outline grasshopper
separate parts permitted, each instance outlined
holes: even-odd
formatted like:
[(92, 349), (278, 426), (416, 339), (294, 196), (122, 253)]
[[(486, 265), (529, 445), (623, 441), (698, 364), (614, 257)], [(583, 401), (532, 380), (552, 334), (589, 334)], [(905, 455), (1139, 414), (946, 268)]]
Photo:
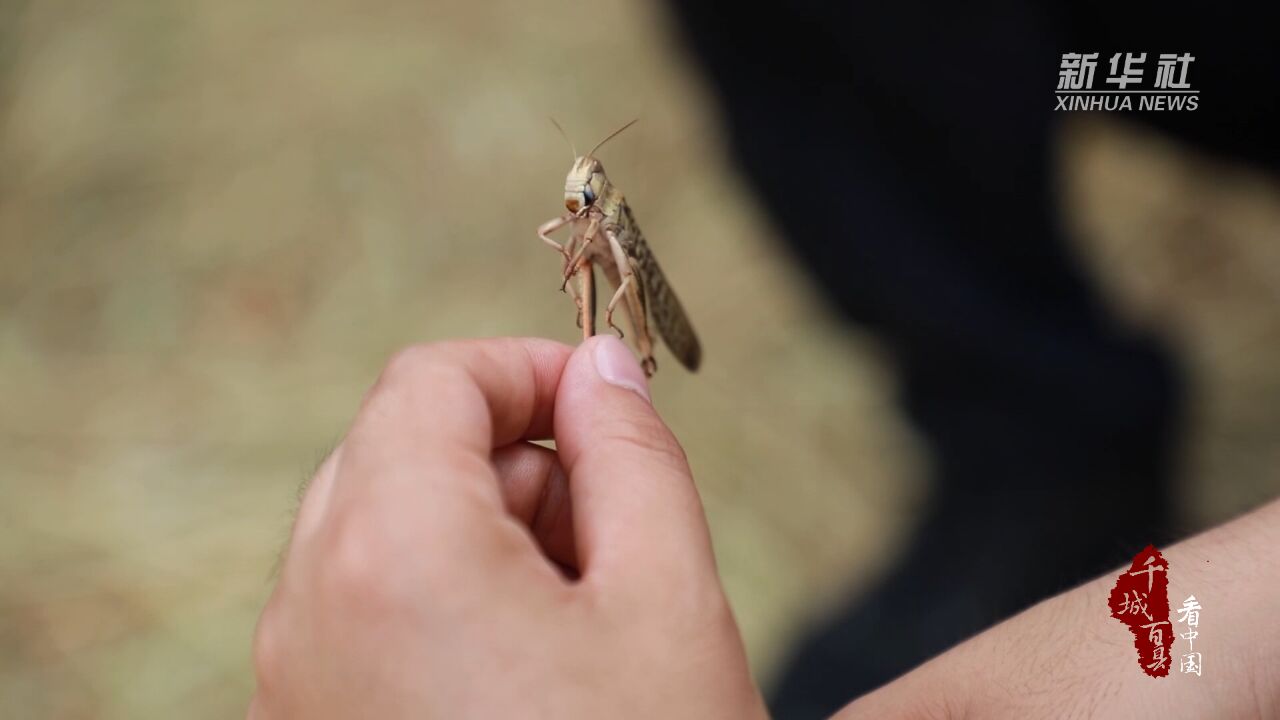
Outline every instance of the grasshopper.
[[(553, 119), (557, 128), (569, 143), (574, 159), (565, 181), (564, 200), (567, 212), (542, 224), (537, 230), (538, 237), (564, 257), (562, 291), (570, 287), (578, 310), (578, 324), (583, 330), (584, 339), (594, 335), (596, 306), (594, 266), (599, 266), (614, 288), (614, 293), (605, 310), (605, 324), (622, 338), (624, 332), (613, 323), (613, 311), (620, 303), (626, 308), (645, 373), (651, 377), (657, 369), (649, 323), (650, 318), (670, 350), (689, 371), (697, 371), (701, 358), (700, 343), (681, 305), (658, 264), (621, 191), (610, 182), (601, 163), (593, 156), (601, 146), (636, 122), (632, 121), (610, 134), (585, 155), (578, 156), (567, 136)], [(548, 235), (567, 225), (571, 226), (572, 234), (568, 242), (563, 245)], [(581, 285), (575, 289), (570, 282), (576, 274)]]

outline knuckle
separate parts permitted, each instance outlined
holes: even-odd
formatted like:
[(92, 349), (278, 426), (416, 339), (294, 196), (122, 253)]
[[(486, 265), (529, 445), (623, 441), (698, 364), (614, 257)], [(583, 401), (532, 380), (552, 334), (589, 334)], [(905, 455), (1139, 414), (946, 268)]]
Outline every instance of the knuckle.
[(669, 597), (674, 606), (671, 618), (672, 625), (669, 629), (680, 635), (705, 634), (716, 636), (736, 635), (738, 631), (735, 618), (728, 600), (718, 582), (705, 580), (687, 583), (673, 591)]
[(386, 566), (395, 557), (396, 551), (383, 525), (372, 521), (358, 508), (348, 508), (337, 513), (325, 545), (324, 561), (320, 571), (321, 596), (343, 613), (362, 610), (381, 611), (395, 606), (400, 600), (396, 573)]
[(390, 357), (364, 400), (364, 409), (375, 413), (397, 407), (401, 399), (418, 395), (433, 385), (440, 386), (453, 385), (467, 380), (467, 370), (462, 358), (462, 341), (445, 341), (435, 343), (411, 345), (397, 351)]
[(450, 353), (448, 342), (409, 345), (395, 352), (388, 360), (377, 381), (376, 388), (382, 390), (397, 388), (418, 383), (426, 375), (442, 365)]
[[(614, 597), (611, 609), (621, 617), (642, 618), (640, 630), (658, 637), (726, 637), (737, 633), (736, 620), (728, 600), (718, 582), (713, 579), (684, 577), (683, 581), (664, 583), (660, 590), (632, 592), (620, 599)], [(653, 608), (662, 608), (656, 613)]]
[(259, 694), (266, 694), (275, 686), (283, 668), (279, 613), (276, 609), (277, 600), (273, 597), (268, 603), (261, 616), (255, 630), (252, 642), (252, 663)]
[(683, 584), (682, 590), (674, 594), (684, 616), (691, 619), (700, 627), (718, 626), (726, 621), (732, 622), (732, 612), (725, 594), (717, 579), (701, 577)]

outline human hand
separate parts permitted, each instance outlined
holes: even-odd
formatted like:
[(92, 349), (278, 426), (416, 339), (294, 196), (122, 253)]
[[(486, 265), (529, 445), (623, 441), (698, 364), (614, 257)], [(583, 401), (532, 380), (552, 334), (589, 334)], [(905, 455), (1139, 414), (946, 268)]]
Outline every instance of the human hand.
[[(257, 686), (249, 718), (546, 717), (763, 718), (761, 696), (750, 678), (740, 637), (717, 576), (705, 519), (684, 454), (647, 399), (647, 380), (629, 350), (612, 336), (599, 336), (574, 349), (550, 341), (515, 339), (451, 342), (412, 348), (395, 357), (367, 396), (348, 434), (318, 470), (303, 500), (277, 585), (259, 621), (254, 646)], [(556, 451), (528, 442), (555, 436)]]

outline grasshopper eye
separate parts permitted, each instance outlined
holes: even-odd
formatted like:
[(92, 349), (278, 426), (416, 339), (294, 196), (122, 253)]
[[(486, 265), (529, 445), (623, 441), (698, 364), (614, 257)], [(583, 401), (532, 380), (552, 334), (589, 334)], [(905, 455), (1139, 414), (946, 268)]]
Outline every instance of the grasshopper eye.
[(593, 190), (590, 185), (585, 185), (583, 191), (584, 198), (587, 204), (593, 203), (596, 198), (595, 194)]

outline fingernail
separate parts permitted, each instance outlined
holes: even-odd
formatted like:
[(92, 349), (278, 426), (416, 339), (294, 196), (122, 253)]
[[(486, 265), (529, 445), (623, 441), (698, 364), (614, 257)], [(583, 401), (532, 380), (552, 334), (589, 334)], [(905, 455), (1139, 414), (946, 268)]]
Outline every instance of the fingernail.
[(594, 359), (597, 372), (604, 381), (612, 385), (634, 391), (647, 401), (651, 401), (649, 394), (646, 377), (641, 367), (631, 352), (618, 338), (608, 335), (600, 337), (594, 350)]

